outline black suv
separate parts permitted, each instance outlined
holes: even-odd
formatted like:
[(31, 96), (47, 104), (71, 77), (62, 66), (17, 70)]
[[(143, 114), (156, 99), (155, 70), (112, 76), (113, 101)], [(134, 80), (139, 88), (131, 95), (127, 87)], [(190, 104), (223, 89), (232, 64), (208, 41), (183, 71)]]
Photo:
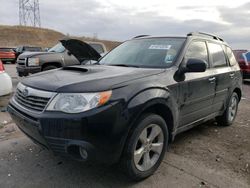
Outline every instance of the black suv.
[(66, 67), (30, 76), (19, 83), (16, 93), (9, 103), (8, 110), (16, 123), (25, 134), (37, 143), (61, 155), (67, 155), (79, 160), (88, 161), (101, 161), (107, 163), (114, 163), (119, 162), (127, 174), (132, 178), (138, 180), (145, 178), (153, 174), (160, 164), (165, 154), (168, 144), (174, 139), (177, 134), (206, 121), (214, 118), (223, 126), (228, 126), (232, 124), (236, 116), (238, 104), (241, 98), (241, 87), (242, 79), (239, 67), (229, 46), (220, 38), (216, 36), (202, 33), (190, 33), (185, 37), (152, 37), (148, 36), (138, 37), (125, 42), (113, 50), (93, 65), (83, 65)]

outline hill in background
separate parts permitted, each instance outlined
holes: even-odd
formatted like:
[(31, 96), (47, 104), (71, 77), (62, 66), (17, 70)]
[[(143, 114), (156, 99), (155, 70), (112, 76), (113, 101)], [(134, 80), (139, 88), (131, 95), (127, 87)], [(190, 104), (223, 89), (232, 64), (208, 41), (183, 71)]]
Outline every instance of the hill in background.
[(109, 51), (115, 47), (120, 44), (120, 42), (114, 41), (102, 40), (85, 37), (81, 37), (67, 36), (57, 31), (49, 29), (31, 27), (19, 26), (0, 26), (0, 47), (14, 47), (22, 45), (40, 46), (45, 48), (54, 46), (58, 41), (59, 40), (64, 38), (67, 37), (77, 38), (84, 41), (90, 41), (103, 42)]

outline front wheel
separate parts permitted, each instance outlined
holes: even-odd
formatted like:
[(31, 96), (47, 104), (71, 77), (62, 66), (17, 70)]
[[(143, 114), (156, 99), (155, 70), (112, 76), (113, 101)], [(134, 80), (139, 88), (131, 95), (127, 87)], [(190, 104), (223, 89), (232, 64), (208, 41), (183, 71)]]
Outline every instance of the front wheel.
[(130, 178), (138, 181), (148, 177), (154, 173), (162, 162), (168, 143), (168, 131), (167, 126), (164, 120), (161, 116), (154, 114), (145, 114), (138, 122), (137, 126), (133, 130), (126, 144), (124, 153), (122, 158), (122, 162), (123, 168), (125, 172)]
[(18, 72), (18, 76), (21, 77), (28, 76), (28, 73), (26, 73)]
[(230, 98), (228, 105), (225, 111), (222, 116), (217, 117), (216, 119), (219, 124), (224, 126), (228, 126), (232, 125), (233, 121), (234, 121), (237, 114), (239, 99), (238, 95), (236, 94), (238, 93), (233, 92), (233, 93)]

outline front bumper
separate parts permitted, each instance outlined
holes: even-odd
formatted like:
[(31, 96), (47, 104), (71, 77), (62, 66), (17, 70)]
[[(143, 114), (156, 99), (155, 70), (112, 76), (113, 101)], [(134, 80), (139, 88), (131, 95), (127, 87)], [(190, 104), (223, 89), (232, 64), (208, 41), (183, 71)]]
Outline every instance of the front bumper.
[(4, 73), (0, 73), (1, 86), (0, 87), (0, 96), (8, 95), (8, 94), (12, 93), (12, 81), (10, 76), (5, 72)]
[(242, 71), (243, 80), (244, 79), (250, 79), (250, 72), (248, 71)]
[(88, 154), (88, 161), (95, 161), (108, 164), (114, 163), (118, 161), (122, 152), (123, 147), (127, 135), (128, 129), (127, 123), (120, 114), (121, 107), (118, 103), (101, 107), (97, 109), (88, 112), (76, 114), (67, 114), (59, 112), (43, 112), (39, 114), (34, 114), (26, 112), (15, 104), (14, 99), (11, 99), (8, 109), (11, 116), (19, 128), (23, 132), (36, 143), (37, 143), (59, 155), (72, 157), (78, 160), (82, 160), (82, 159), (79, 153), (79, 147), (84, 148)]
[(16, 68), (18, 73), (24, 75), (28, 75), (30, 72), (31, 74), (41, 72), (41, 67), (40, 66), (38, 67), (32, 67), (22, 66), (18, 65)]
[(13, 58), (1, 58), (1, 61), (4, 62), (14, 62), (16, 60), (14, 56)]

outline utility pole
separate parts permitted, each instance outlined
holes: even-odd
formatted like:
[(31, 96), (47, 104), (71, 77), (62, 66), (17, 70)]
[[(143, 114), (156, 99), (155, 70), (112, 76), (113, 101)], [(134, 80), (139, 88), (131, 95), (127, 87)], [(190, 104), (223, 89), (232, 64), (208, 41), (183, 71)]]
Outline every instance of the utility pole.
[(39, 4), (39, 0), (19, 0), (19, 25), (26, 26), (41, 27), (40, 13)]

